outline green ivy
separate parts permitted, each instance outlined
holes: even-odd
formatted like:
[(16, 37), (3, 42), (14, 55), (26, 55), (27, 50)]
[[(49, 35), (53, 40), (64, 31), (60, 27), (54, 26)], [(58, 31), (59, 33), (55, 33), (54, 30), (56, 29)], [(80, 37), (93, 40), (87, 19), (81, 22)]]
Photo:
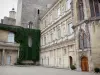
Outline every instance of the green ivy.
[[(12, 32), (15, 34), (15, 41), (20, 44), (19, 59), (21, 61), (26, 60), (39, 61), (39, 58), (40, 54), (39, 56), (40, 46), (40, 30), (31, 29), (25, 28), (18, 26), (8, 25), (4, 24), (0, 24), (0, 30), (4, 30)], [(31, 36), (32, 38), (32, 47), (29, 47), (28, 44), (28, 37)]]

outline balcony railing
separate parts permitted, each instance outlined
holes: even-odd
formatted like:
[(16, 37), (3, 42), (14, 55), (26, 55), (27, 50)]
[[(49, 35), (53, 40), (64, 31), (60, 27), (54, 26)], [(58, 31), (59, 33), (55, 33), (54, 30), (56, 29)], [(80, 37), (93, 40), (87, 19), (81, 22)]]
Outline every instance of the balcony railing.
[(20, 44), (13, 42), (15, 43), (8, 42), (0, 41), (0, 47), (19, 47), (20, 45)]

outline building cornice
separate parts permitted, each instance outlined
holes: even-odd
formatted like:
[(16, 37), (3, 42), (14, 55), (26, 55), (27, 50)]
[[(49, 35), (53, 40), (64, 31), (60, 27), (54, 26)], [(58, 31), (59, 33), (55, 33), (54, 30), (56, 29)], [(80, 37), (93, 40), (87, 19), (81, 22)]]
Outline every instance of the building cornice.
[(60, 0), (56, 3), (55, 3), (53, 7), (50, 7), (52, 8), (48, 11), (47, 12), (43, 17), (41, 20), (43, 20), (54, 8), (63, 0)]
[[(70, 41), (74, 41), (75, 37), (74, 39), (74, 32), (73, 34), (69, 36), (63, 37), (55, 41), (51, 42), (51, 43), (44, 46), (44, 48), (42, 45), (41, 49), (44, 49), (49, 48), (53, 46), (61, 44), (66, 43)], [(73, 36), (70, 38), (68, 37)]]

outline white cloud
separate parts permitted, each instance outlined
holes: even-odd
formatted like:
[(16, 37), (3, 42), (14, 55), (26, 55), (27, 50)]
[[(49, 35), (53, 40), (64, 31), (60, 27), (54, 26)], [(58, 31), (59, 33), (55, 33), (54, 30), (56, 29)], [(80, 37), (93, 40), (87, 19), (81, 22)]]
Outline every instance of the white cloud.
[(9, 16), (9, 11), (14, 7), (16, 11), (17, 9), (17, 0), (0, 0), (0, 19), (4, 17), (5, 16)]

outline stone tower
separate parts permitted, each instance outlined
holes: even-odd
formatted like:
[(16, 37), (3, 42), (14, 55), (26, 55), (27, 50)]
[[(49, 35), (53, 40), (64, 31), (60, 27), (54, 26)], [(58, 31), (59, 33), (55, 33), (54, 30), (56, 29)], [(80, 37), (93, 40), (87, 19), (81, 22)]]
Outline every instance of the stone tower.
[(9, 11), (9, 17), (15, 19), (16, 15), (15, 9), (13, 7), (11, 11)]
[(1, 23), (3, 24), (12, 25), (16, 25), (16, 13), (14, 8), (13, 7), (11, 11), (9, 11), (9, 17), (6, 17), (5, 15), (4, 19), (1, 19)]
[[(33, 29), (39, 29), (38, 20), (38, 9), (34, 8), (34, 4), (38, 1), (36, 0), (18, 0), (17, 13), (16, 21), (16, 25), (23, 26), (21, 27), (27, 28), (31, 27)], [(31, 24), (33, 25), (31, 26), (27, 26), (31, 23), (30, 22), (33, 22)]]

